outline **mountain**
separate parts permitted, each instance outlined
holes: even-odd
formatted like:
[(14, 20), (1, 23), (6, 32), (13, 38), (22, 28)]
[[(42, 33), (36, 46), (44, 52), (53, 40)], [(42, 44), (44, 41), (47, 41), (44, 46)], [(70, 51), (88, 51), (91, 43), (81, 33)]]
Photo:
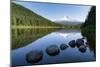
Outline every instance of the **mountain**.
[(72, 26), (81, 25), (82, 23), (83, 22), (79, 21), (73, 19), (68, 16), (65, 16), (60, 19), (55, 21), (57, 23), (64, 25)]
[(17, 25), (24, 26), (64, 26), (53, 22), (52, 21), (45, 18), (41, 16), (27, 8), (26, 8), (23, 6), (12, 2), (11, 4), (11, 8), (12, 16), (11, 14), (12, 18), (11, 19), (13, 27), (14, 26), (19, 26)]
[(79, 21), (68, 21), (62, 20), (60, 21), (55, 21), (55, 23), (57, 23), (65, 25), (74, 26), (81, 25), (83, 23)]

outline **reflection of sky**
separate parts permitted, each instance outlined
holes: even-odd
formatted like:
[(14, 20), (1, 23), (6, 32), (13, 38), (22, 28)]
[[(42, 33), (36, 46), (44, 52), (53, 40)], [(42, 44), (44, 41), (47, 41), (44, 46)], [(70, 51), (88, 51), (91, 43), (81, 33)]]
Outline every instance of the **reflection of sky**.
[[(76, 30), (69, 30), (71, 31), (67, 30), (69, 31), (65, 30), (67, 31), (63, 30), (58, 31), (54, 32), (53, 32), (38, 39), (34, 41), (26, 46), (22, 48), (17, 49), (12, 51), (12, 60), (13, 64), (17, 64), (20, 65), (18, 64), (23, 65), (21, 64), (25, 65), (26, 63), (26, 65), (30, 63), (27, 63), (26, 58), (27, 53), (31, 51), (32, 50), (41, 50), (45, 53), (43, 53), (43, 59), (39, 62), (35, 64), (54, 63), (69, 62), (84, 61), (90, 61), (95, 60), (94, 55), (94, 54), (91, 50), (90, 52), (90, 48), (88, 46), (86, 52), (84, 53), (80, 52), (78, 48), (77, 47), (73, 48), (71, 48), (68, 44), (71, 40), (75, 40), (83, 37), (81, 34), (81, 32)], [(47, 48), (52, 45), (55, 45), (59, 47), (59, 50), (61, 45), (61, 44), (65, 44), (69, 46), (69, 47), (62, 51), (60, 49), (60, 53), (57, 55), (52, 57), (47, 54), (46, 52), (46, 48)]]
[(43, 16), (53, 21), (58, 20), (64, 17), (64, 16), (68, 16), (70, 18), (74, 20), (84, 21), (88, 13), (88, 11), (89, 11), (91, 6), (76, 5), (69, 5), (65, 4), (67, 5), (63, 4), (59, 4), (47, 3), (43, 3), (29, 2), (21, 2), (15, 1), (17, 2), (13, 1), (14, 2), (19, 4), (37, 13), (38, 14)]

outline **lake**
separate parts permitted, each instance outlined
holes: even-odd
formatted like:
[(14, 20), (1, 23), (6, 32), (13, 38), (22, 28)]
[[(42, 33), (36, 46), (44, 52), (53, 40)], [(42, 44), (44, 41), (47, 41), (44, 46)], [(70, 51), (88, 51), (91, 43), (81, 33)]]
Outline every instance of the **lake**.
[[(78, 50), (80, 49), (77, 47), (73, 47), (75, 48), (70, 47), (68, 43), (72, 40), (76, 40), (80, 38), (82, 38), (85, 36), (82, 36), (82, 34), (80, 30), (72, 29), (67, 30), (65, 29), (59, 29), (61, 30), (52, 31), (54, 32), (49, 32), (49, 33), (37, 38), (27, 45), (23, 47), (12, 50), (11, 54), (12, 56), (12, 64), (15, 65), (31, 65), (31, 63), (27, 62), (26, 58), (26, 54), (33, 50), (33, 51), (36, 50), (42, 50), (43, 52), (43, 56), (42, 60), (38, 61), (40, 62), (34, 63), (34, 65), (41, 64), (46, 64), (59, 63), (63, 63), (78, 62), (91, 61), (95, 61), (95, 55), (93, 51), (89, 46), (89, 44), (87, 45), (86, 50), (84, 53)], [(63, 44), (65, 44), (69, 46), (69, 47), (64, 50), (60, 50), (60, 54), (59, 52), (59, 54), (55, 56), (51, 56), (46, 53), (46, 48), (50, 46), (51, 45), (57, 45), (59, 48), (60, 49), (60, 45)], [(86, 38), (84, 40), (85, 43), (88, 42)], [(41, 32), (39, 32), (42, 34), (45, 34)], [(36, 35), (37, 34), (33, 35), (36, 36)], [(45, 32), (44, 30), (43, 32)]]

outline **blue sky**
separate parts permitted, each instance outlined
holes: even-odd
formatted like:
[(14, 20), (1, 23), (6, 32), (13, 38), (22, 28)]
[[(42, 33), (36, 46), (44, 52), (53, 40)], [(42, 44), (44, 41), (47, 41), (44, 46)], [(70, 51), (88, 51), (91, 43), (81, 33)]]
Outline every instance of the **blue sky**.
[(76, 5), (68, 4), (61, 4), (47, 3), (32, 2), (26, 2), (12, 1), (23, 6), (29, 9), (42, 16), (53, 21), (56, 21), (62, 19), (66, 16), (70, 18), (71, 20), (75, 20), (84, 22), (86, 18), (86, 16), (87, 16), (89, 11), (90, 11), (91, 6)]

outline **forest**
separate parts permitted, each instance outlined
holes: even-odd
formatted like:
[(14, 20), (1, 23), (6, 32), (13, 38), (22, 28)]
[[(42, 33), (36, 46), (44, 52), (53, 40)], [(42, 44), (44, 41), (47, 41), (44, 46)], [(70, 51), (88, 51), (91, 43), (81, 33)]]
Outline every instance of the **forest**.
[(96, 44), (96, 6), (92, 6), (89, 13), (88, 14), (87, 18), (84, 24), (83, 23), (81, 27), (83, 36), (86, 36), (89, 43), (90, 48), (95, 51), (94, 52), (95, 54)]

